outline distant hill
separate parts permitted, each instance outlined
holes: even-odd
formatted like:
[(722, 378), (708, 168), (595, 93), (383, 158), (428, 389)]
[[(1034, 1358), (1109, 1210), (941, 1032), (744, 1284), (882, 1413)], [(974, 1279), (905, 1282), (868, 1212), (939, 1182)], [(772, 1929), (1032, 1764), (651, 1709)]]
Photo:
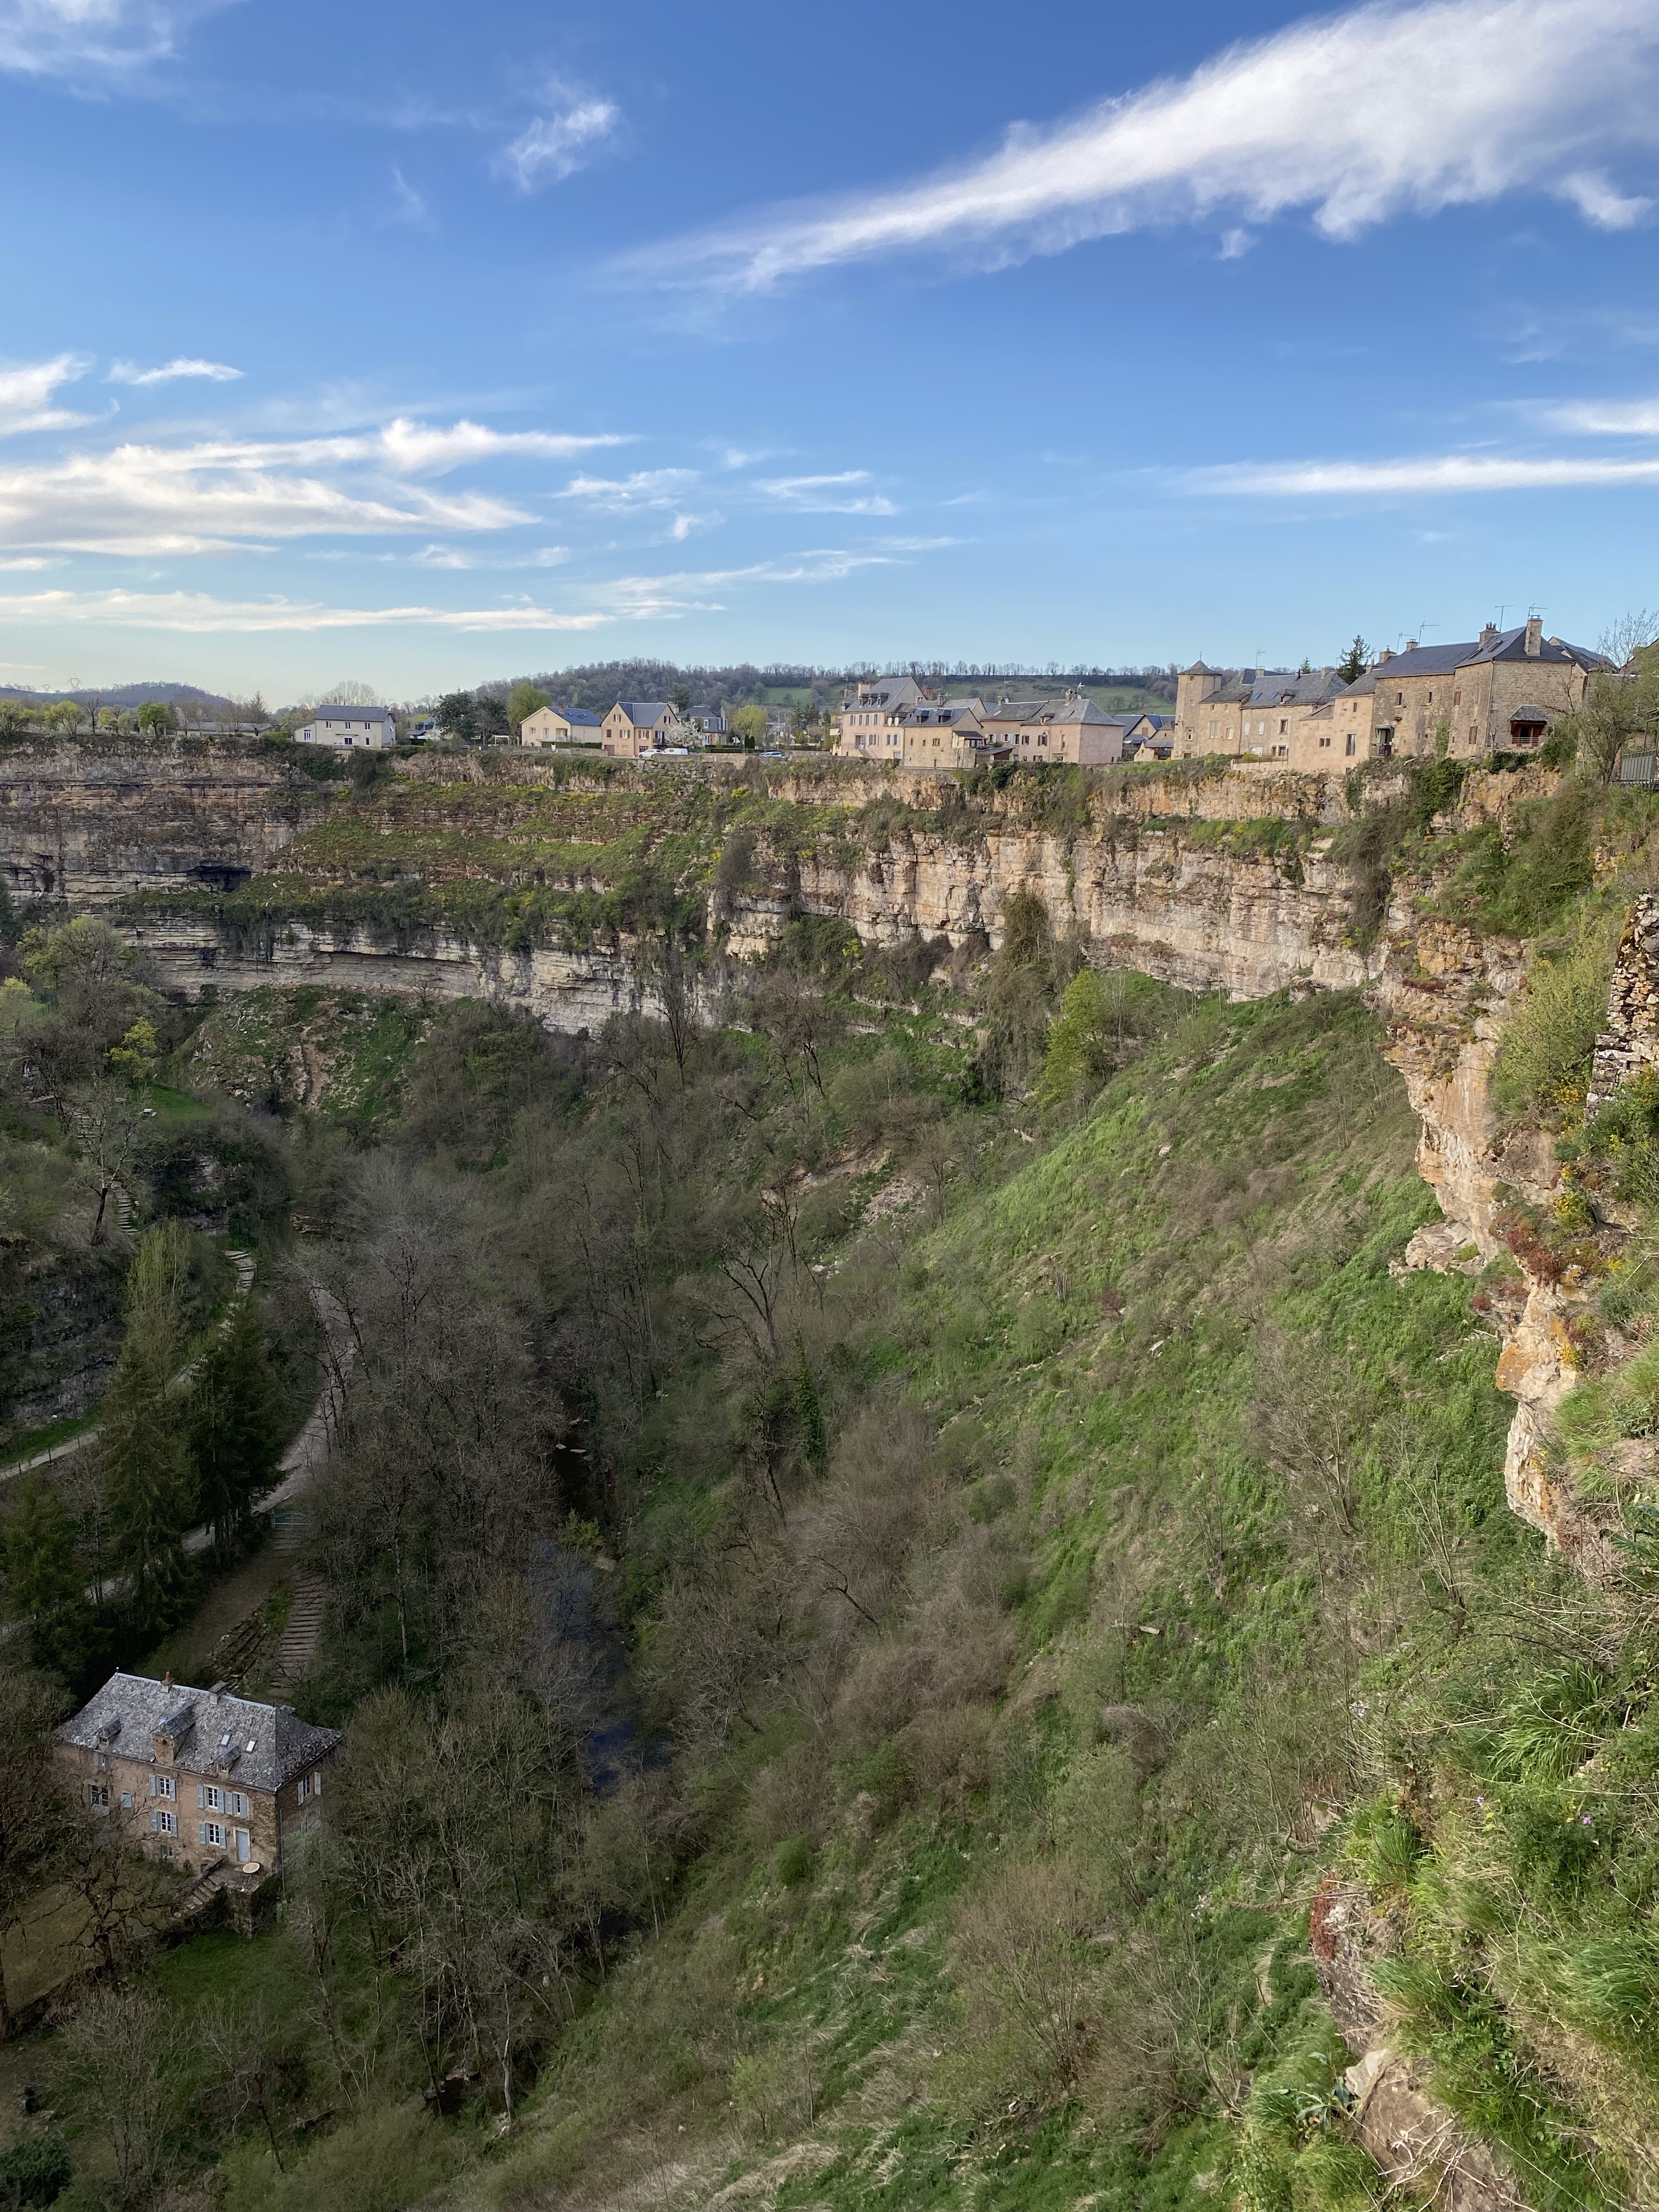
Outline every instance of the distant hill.
[(183, 682), (155, 680), (107, 686), (85, 686), (72, 690), (61, 689), (42, 691), (23, 687), (0, 686), (0, 698), (42, 706), (64, 700), (111, 708), (136, 708), (152, 701), (221, 711), (231, 703), (228, 699)]

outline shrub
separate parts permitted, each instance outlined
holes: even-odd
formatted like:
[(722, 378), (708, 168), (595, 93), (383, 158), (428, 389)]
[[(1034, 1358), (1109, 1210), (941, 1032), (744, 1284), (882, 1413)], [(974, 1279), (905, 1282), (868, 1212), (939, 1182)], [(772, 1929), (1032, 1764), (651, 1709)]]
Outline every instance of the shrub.
[(1562, 951), (1535, 962), (1502, 1040), (1494, 1069), (1493, 1087), (1499, 1106), (1516, 1120), (1534, 1115), (1555, 1124), (1578, 1111), (1587, 1090), (1595, 1041), (1605, 1021), (1620, 918), (1604, 914), (1587, 921)]
[(21, 2208), (47, 2207), (56, 2203), (71, 2179), (71, 2160), (61, 2136), (49, 2132), (22, 2137), (0, 2154), (0, 2206), (5, 2212), (21, 2211)]
[(279, 2178), (267, 2164), (248, 2170), (228, 2202), (227, 2212), (402, 2212), (453, 2176), (465, 2154), (463, 2146), (424, 2114), (389, 2109), (369, 2112), (315, 2145), (298, 2165)]

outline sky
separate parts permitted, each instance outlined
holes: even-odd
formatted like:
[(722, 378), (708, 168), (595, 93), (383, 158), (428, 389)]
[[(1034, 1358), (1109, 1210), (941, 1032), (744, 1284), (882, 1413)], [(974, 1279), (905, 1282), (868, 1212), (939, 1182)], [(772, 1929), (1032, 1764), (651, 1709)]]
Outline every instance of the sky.
[(771, 0), (0, 0), (0, 684), (46, 688), (169, 678), (282, 704), (350, 678), (400, 702), (521, 672), (645, 654), (690, 662), (1084, 665), (1334, 662), (1350, 641), (1446, 642), (1538, 611), (1548, 633), (1586, 642), (1659, 592), (1659, 0), (1446, 0), (1304, 15), (1248, 0), (1116, 1), (859, 0), (791, 9)]

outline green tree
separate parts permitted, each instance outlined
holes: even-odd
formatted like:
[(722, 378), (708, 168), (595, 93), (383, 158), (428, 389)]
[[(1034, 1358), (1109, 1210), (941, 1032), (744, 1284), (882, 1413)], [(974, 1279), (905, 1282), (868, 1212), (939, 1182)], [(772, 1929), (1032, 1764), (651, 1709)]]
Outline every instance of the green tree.
[[(61, 1808), (52, 1773), (48, 1729), (58, 1717), (58, 1700), (52, 1688), (39, 1676), (20, 1668), (0, 1665), (0, 1940), (21, 1920), (27, 1905), (43, 1883), (61, 1827)], [(0, 2039), (9, 2041), (14, 2027), (0, 1956)]]
[[(1587, 778), (1605, 786), (1614, 781), (1621, 755), (1629, 746), (1652, 746), (1659, 734), (1659, 643), (1635, 646), (1618, 665), (1601, 669), (1591, 678), (1584, 699), (1574, 712), (1559, 719), (1550, 731), (1551, 742), (1559, 752), (1571, 746)], [(1650, 617), (1632, 617), (1626, 628), (1646, 623)]]
[(473, 694), (466, 691), (446, 695), (440, 700), (436, 713), (437, 722), (446, 736), (457, 742), (475, 742), (479, 730), (477, 704)]
[(229, 1324), (204, 1359), (191, 1400), (188, 1436), (196, 1473), (196, 1510), (213, 1530), (216, 1553), (222, 1561), (246, 1535), (256, 1502), (275, 1479), (278, 1461), (278, 1410), (261, 1329), (251, 1301), (244, 1298)]
[(129, 1276), (129, 1327), (106, 1405), (100, 1439), (107, 1518), (112, 1546), (126, 1571), (129, 1610), (136, 1626), (146, 1632), (161, 1632), (176, 1620), (188, 1576), (182, 1540), (189, 1523), (193, 1486), (187, 1437), (167, 1391), (180, 1352), (179, 1295), (186, 1263), (187, 1234), (176, 1221), (145, 1233)]
[(530, 715), (551, 703), (550, 694), (527, 679), (520, 679), (509, 691), (506, 704), (507, 719), (513, 732), (516, 732)]
[(728, 727), (731, 736), (739, 741), (746, 750), (755, 750), (764, 739), (767, 733), (769, 720), (766, 708), (762, 705), (753, 702), (737, 708), (729, 717)]
[(688, 714), (691, 706), (692, 694), (689, 685), (682, 684), (674, 687), (670, 695), (671, 702), (682, 715)]
[(164, 702), (157, 700), (143, 702), (137, 711), (137, 725), (140, 732), (156, 736), (172, 734), (177, 728), (177, 720), (171, 707)]
[(1352, 684), (1364, 674), (1370, 663), (1371, 648), (1362, 635), (1357, 633), (1335, 671), (1345, 684)]
[(57, 1488), (37, 1471), (18, 1479), (0, 1538), (10, 1607), (15, 1616), (27, 1624), (33, 1665), (75, 1684), (84, 1669), (97, 1641), (96, 1615), (84, 1589), (87, 1577), (79, 1553), (73, 1520)]

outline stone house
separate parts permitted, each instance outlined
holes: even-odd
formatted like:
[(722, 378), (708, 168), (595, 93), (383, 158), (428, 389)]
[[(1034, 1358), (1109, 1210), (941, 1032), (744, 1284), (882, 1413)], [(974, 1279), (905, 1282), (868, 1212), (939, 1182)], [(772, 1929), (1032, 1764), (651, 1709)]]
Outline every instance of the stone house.
[(1544, 635), (1537, 617), (1504, 631), (1488, 624), (1475, 641), (1425, 648), (1411, 641), (1403, 654), (1382, 656), (1371, 672), (1375, 684), (1374, 747), (1378, 757), (1421, 757), (1436, 754), (1443, 730), (1447, 752), (1466, 759), (1492, 751), (1534, 746), (1540, 742), (1553, 721), (1582, 703), (1591, 672), (1603, 664), (1600, 654)]
[(1085, 692), (1069, 689), (1060, 699), (1002, 700), (981, 715), (985, 741), (997, 747), (1007, 746), (1016, 761), (1042, 763), (1053, 762), (1104, 765), (1122, 758), (1127, 718), (1109, 715)]
[(601, 743), (602, 719), (580, 707), (562, 710), (549, 705), (534, 711), (520, 725), (520, 742), (526, 746), (539, 747), (574, 743), (591, 744)]
[(831, 717), (835, 750), (842, 756), (899, 762), (904, 757), (903, 717), (932, 696), (911, 675), (889, 675), (858, 681), (846, 689), (842, 708)]
[(380, 706), (346, 706), (333, 704), (317, 707), (310, 720), (293, 732), (296, 742), (341, 748), (353, 747), (390, 748), (396, 743), (395, 724), (390, 710)]
[(971, 698), (939, 701), (927, 699), (901, 716), (902, 763), (905, 768), (953, 768), (974, 765), (982, 732), (983, 702)]
[(688, 731), (672, 702), (619, 702), (604, 716), (600, 729), (600, 741), (605, 753), (616, 757), (637, 758), (688, 743)]
[(255, 1703), (230, 1694), (222, 1683), (204, 1691), (117, 1672), (82, 1710), (54, 1730), (54, 1759), (64, 1782), (93, 1813), (124, 1820), (136, 1843), (149, 1855), (199, 1875), (221, 1863), (258, 1863), (267, 1871), (281, 1871), (286, 1845), (319, 1818), (335, 1785), (340, 1734), (300, 1721), (290, 1707)]
[(1177, 753), (1185, 758), (1216, 755), (1290, 762), (1299, 749), (1300, 724), (1345, 689), (1332, 666), (1313, 671), (1266, 670), (1231, 671), (1212, 669), (1200, 660), (1178, 677), (1176, 725)]

